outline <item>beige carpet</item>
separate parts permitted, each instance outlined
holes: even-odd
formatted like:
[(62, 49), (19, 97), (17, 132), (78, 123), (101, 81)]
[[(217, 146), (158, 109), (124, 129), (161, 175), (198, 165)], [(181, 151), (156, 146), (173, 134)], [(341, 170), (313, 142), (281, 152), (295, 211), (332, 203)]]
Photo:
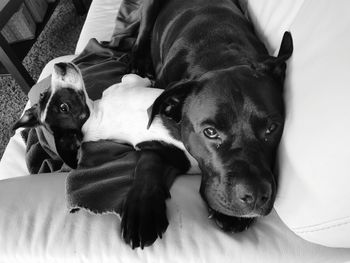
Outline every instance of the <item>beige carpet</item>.
[[(56, 57), (74, 53), (75, 47), (86, 16), (79, 16), (76, 12), (71, 0), (61, 0), (57, 6), (48, 23), (23, 61), (24, 65), (35, 81), (39, 76), (41, 71), (47, 62)], [(0, 159), (10, 138), (10, 130), (15, 121), (19, 118), (24, 108), (28, 97), (24, 94), (11, 76), (0, 76)]]

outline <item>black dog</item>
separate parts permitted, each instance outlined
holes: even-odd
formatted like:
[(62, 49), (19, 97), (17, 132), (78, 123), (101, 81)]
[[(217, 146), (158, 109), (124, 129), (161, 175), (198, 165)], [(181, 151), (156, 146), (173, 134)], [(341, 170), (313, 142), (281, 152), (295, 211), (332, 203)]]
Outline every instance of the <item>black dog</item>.
[[(267, 215), (272, 209), (276, 194), (276, 180), (272, 171), (274, 166), (276, 150), (282, 134), (284, 123), (284, 105), (282, 96), (286, 65), (286, 60), (291, 56), (293, 49), (291, 33), (285, 32), (277, 58), (270, 56), (262, 42), (258, 39), (251, 24), (244, 16), (238, 4), (231, 0), (212, 1), (206, 0), (144, 0), (143, 5), (139, 33), (133, 49), (132, 71), (142, 75), (152, 74), (149, 68), (152, 64), (156, 77), (156, 87), (166, 89), (154, 102), (150, 116), (150, 124), (155, 115), (160, 115), (174, 137), (180, 139), (191, 154), (198, 162), (202, 172), (201, 195), (208, 205), (212, 215), (224, 230), (238, 232), (247, 228), (255, 217)], [(149, 188), (167, 190), (160, 176), (161, 171), (149, 170), (130, 193), (126, 202), (123, 221), (123, 238), (135, 246), (152, 244), (157, 236), (161, 236), (167, 226), (165, 206), (153, 205), (150, 201), (146, 210), (141, 202), (136, 203), (132, 200), (140, 200), (140, 193), (145, 193), (145, 184)], [(148, 200), (155, 200), (157, 204), (164, 204), (165, 194), (150, 192), (146, 194)], [(153, 157), (148, 160), (148, 166), (154, 165), (161, 158), (154, 153)]]

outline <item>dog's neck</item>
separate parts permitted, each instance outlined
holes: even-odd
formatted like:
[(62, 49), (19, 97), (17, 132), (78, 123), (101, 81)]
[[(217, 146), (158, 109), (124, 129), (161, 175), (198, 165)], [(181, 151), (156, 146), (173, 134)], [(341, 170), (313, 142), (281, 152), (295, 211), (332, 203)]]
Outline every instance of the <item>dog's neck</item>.
[(95, 104), (94, 106), (94, 101), (90, 99), (86, 90), (84, 86), (84, 90), (83, 91), (85, 95), (86, 101), (86, 103), (89, 109), (90, 113), (91, 114), (94, 110)]
[(82, 128), (82, 131), (84, 135), (83, 141), (93, 141), (97, 140), (98, 135), (99, 136), (97, 132), (101, 130), (100, 129), (99, 125), (101, 124), (103, 117), (103, 111), (100, 110), (99, 105), (100, 100), (92, 101), (92, 100), (88, 98), (87, 100), (87, 104), (89, 109), (90, 114), (89, 117), (84, 124)]

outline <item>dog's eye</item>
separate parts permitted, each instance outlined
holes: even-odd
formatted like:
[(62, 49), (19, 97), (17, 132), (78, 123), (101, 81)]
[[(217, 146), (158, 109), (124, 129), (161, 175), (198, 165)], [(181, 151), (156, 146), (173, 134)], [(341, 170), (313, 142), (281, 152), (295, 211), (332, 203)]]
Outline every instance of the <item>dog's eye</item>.
[(210, 139), (214, 139), (219, 138), (219, 135), (217, 131), (215, 131), (217, 130), (211, 127), (207, 128), (206, 127), (203, 131), (204, 135), (208, 138)]
[(68, 104), (64, 103), (62, 103), (59, 108), (62, 113), (65, 113), (69, 112), (69, 108)]
[(40, 99), (43, 99), (45, 94), (44, 93), (43, 91), (41, 94), (40, 92)]
[(277, 128), (277, 124), (276, 123), (272, 123), (272, 125), (271, 123), (269, 127), (265, 132), (265, 134), (268, 135), (274, 132)]
[(271, 123), (269, 127), (265, 130), (265, 139), (264, 137), (265, 142), (269, 141), (269, 136), (274, 132), (277, 130), (278, 126), (276, 123)]

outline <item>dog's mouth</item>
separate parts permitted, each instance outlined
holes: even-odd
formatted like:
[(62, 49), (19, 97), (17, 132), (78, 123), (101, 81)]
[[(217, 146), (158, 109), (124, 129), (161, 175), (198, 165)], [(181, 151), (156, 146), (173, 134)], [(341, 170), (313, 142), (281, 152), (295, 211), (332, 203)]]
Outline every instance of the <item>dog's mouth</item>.
[(208, 209), (209, 213), (208, 217), (210, 217), (214, 214), (216, 213), (220, 213), (229, 216), (239, 217), (246, 218), (252, 218), (264, 216), (268, 215), (271, 212), (273, 205), (267, 205), (263, 207), (244, 208), (232, 206), (233, 205), (230, 206), (217, 202), (217, 199), (212, 199), (210, 200), (206, 199), (207, 201)]

